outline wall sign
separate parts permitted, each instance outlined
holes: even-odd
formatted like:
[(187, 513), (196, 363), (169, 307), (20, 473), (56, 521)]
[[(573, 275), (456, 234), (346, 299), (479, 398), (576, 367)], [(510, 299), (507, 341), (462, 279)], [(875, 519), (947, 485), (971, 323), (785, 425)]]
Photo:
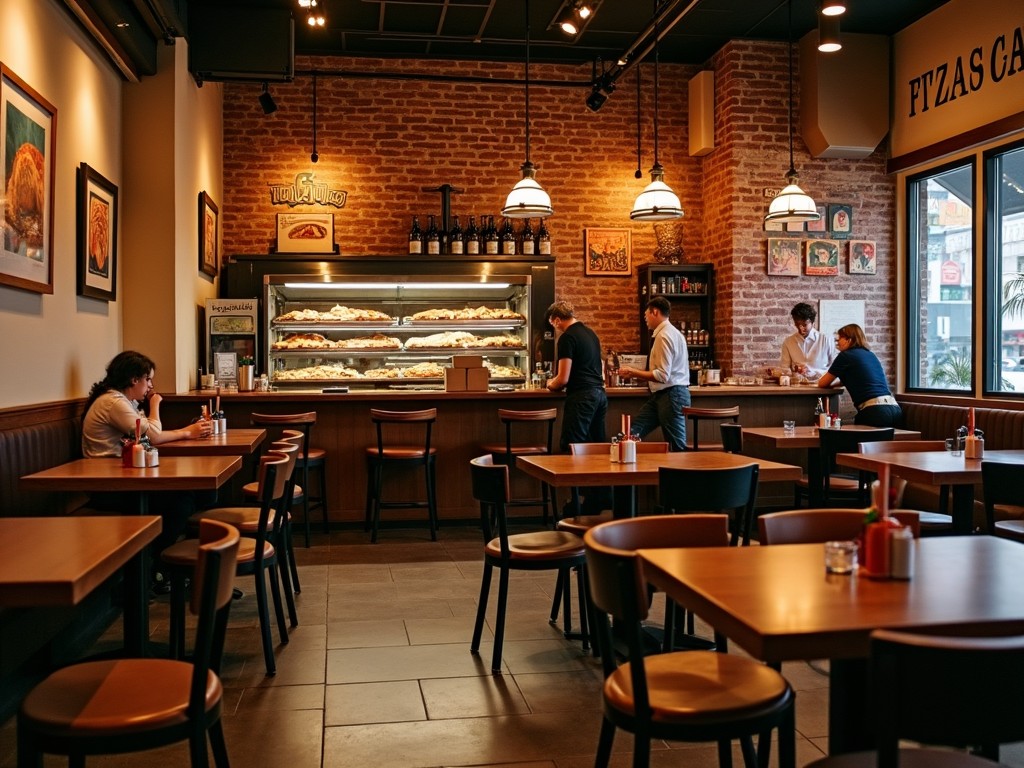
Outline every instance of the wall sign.
[(296, 174), (293, 184), (285, 185), (269, 185), (271, 204), (293, 207), (297, 205), (327, 205), (343, 209), (347, 200), (347, 191), (339, 189), (332, 189), (325, 183), (315, 182), (313, 172), (303, 172)]

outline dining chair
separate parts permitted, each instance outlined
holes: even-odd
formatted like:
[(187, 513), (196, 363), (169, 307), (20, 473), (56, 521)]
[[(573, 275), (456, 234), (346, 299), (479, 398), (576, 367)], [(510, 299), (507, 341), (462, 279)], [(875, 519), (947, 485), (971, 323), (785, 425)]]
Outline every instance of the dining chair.
[[(751, 659), (717, 651), (684, 651), (647, 655), (642, 625), (649, 613), (647, 586), (637, 551), (644, 548), (724, 546), (728, 538), (728, 516), (695, 514), (683, 516), (651, 516), (615, 521), (590, 529), (584, 536), (590, 592), (597, 616), (595, 631), (599, 639), (605, 681), (603, 687), (604, 714), (594, 766), (608, 766), (616, 730), (620, 728), (634, 735), (633, 768), (649, 765), (651, 739), (694, 742), (717, 741), (720, 766), (731, 766), (731, 741), (739, 738), (745, 766), (753, 768), (759, 764), (752, 737), (761, 734), (766, 766), (770, 730), (778, 729), (779, 767), (795, 767), (794, 692), (780, 673)], [(627, 643), (626, 663), (619, 664), (609, 617), (615, 621), (615, 635)]]
[(719, 426), (722, 442), (722, 450), (729, 453), (743, 454), (743, 440), (742, 425), (735, 423), (722, 422)]
[(757, 495), (759, 464), (753, 463), (738, 467), (692, 469), (688, 468), (659, 467), (658, 508), (665, 513), (720, 512), (730, 509), (733, 513), (733, 532), (729, 545), (736, 546), (742, 536), (744, 546), (749, 545)]
[[(559, 412), (555, 408), (536, 410), (519, 410), (498, 408), (498, 417), (504, 426), (505, 440), (501, 443), (484, 443), (480, 449), (485, 453), (490, 453), (499, 461), (514, 469), (516, 457), (531, 455), (548, 455), (552, 454), (554, 426)], [(541, 496), (537, 498), (519, 498), (511, 500), (507, 506), (520, 507), (540, 507), (543, 511), (544, 524), (548, 524), (550, 510), (551, 519), (557, 519), (557, 510), (554, 489), (545, 483), (541, 483)], [(532, 427), (535, 437), (538, 431), (542, 435), (531, 440), (515, 442), (513, 432), (516, 427), (522, 432)], [(537, 431), (537, 425), (543, 428)]]
[[(888, 441), (860, 442), (858, 449), (860, 453), (873, 455), (900, 452), (928, 452), (945, 450), (945, 440), (894, 440)], [(951, 533), (953, 528), (952, 516), (948, 514), (950, 486), (944, 485), (938, 489), (938, 512), (921, 510), (922, 535), (939, 535)], [(891, 502), (893, 506), (903, 507), (908, 483), (894, 475), (891, 481), (897, 489), (896, 497)], [(935, 490), (933, 486), (928, 486), (919, 490), (932, 494)]]
[[(847, 754), (815, 760), (807, 768), (895, 768), (899, 766), (929, 768), (992, 768), (998, 758), (999, 744), (1024, 740), (1024, 637), (952, 637), (925, 635), (879, 629), (871, 633), (869, 671), (871, 705), (877, 750)], [(931, 745), (978, 749), (979, 755), (935, 749)], [(910, 746), (907, 741), (930, 745), (926, 747)]]
[[(981, 464), (986, 522), (988, 533), (1017, 541), (1024, 542), (1024, 519), (1019, 519), (1024, 513), (1024, 484), (1021, 479), (1024, 469), (1023, 465), (983, 460)], [(1013, 518), (996, 520), (996, 511), (1016, 516)]]
[[(861, 536), (865, 523), (865, 511), (856, 509), (844, 508), (817, 508), (783, 511), (764, 514), (758, 517), (758, 539), (761, 545), (808, 543), (823, 543), (829, 541), (855, 540)], [(910, 529), (915, 539), (921, 534), (920, 513), (912, 510), (890, 510), (890, 515)]]
[(218, 768), (228, 768), (228, 755), (221, 722), (223, 691), (219, 673), (240, 540), (239, 533), (228, 524), (205, 520), (200, 527), (200, 537), (192, 577), (191, 611), (198, 617), (196, 648), (191, 661), (139, 658), (83, 662), (59, 669), (33, 688), (21, 703), (17, 718), (17, 758), (19, 767), (41, 766), (44, 754), (68, 755), (71, 766), (85, 766), (85, 755), (130, 753), (188, 740), (193, 768), (208, 766), (207, 737)]
[[(689, 432), (692, 438), (691, 450), (700, 450), (699, 441), (699, 426), (701, 420), (731, 420), (734, 424), (739, 424), (739, 406), (735, 406), (723, 408), (706, 408), (687, 406), (682, 409), (683, 417), (690, 420), (691, 426)], [(705, 444), (704, 450), (721, 450), (722, 446), (713, 444)]]
[[(828, 505), (844, 499), (855, 505), (865, 506), (867, 502), (867, 483), (865, 473), (847, 474), (836, 472), (835, 456), (840, 453), (857, 453), (860, 442), (891, 441), (895, 431), (892, 427), (867, 430), (850, 430), (822, 428), (818, 430), (819, 440), (820, 493), (824, 504)], [(796, 481), (794, 506), (799, 507), (803, 498), (812, 497), (810, 476), (806, 476)]]
[(557, 570), (564, 573), (564, 623), (566, 636), (571, 632), (569, 571), (576, 568), (581, 634), (584, 649), (589, 649), (585, 576), (585, 558), (582, 538), (569, 532), (545, 530), (529, 533), (509, 534), (506, 508), (509, 497), (509, 469), (507, 465), (495, 463), (491, 454), (471, 459), (470, 466), (473, 497), (479, 502), (481, 525), (484, 541), (484, 567), (471, 647), (472, 654), (479, 653), (493, 570), (499, 570), (499, 586), (491, 668), (493, 673), (500, 674), (510, 570)]

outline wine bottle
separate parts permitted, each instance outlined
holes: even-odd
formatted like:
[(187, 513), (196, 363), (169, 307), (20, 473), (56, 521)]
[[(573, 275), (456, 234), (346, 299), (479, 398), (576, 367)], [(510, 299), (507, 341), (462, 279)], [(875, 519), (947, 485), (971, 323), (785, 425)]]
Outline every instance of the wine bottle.
[(541, 218), (541, 221), (537, 237), (537, 249), (540, 255), (551, 255), (551, 250), (550, 235), (546, 225), (546, 220)]
[(469, 220), (469, 224), (465, 233), (465, 252), (470, 255), (476, 255), (480, 253), (480, 234), (475, 223), (475, 217), (471, 215)]
[(521, 245), (520, 252), (524, 255), (534, 255), (535, 251), (535, 244), (534, 233), (529, 219), (526, 219), (525, 225), (521, 235)]
[(511, 219), (505, 217), (500, 238), (501, 253), (505, 255), (515, 255), (516, 248), (515, 235)]
[(408, 254), (422, 254), (422, 234), (418, 220), (418, 218), (415, 214), (412, 219), (412, 225), (409, 234), (409, 245)]
[(428, 225), (425, 236), (426, 250), (428, 255), (440, 255), (440, 239), (439, 232), (436, 226), (435, 215), (429, 215)]
[(454, 223), (449, 233), (449, 253), (453, 255), (462, 255), (464, 251), (463, 231), (461, 227), (458, 215), (454, 215)]
[(494, 216), (488, 217), (488, 223), (485, 235), (485, 250), (487, 255), (495, 255), (499, 253), (499, 238), (497, 229), (494, 223)]

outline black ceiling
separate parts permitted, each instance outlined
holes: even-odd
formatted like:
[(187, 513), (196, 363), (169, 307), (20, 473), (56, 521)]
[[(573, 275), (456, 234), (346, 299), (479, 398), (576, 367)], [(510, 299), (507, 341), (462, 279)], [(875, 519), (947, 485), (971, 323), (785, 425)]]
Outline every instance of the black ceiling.
[[(137, 68), (136, 76), (149, 74), (155, 59), (155, 41), (187, 35), (189, 9), (200, 5), (236, 8), (239, 14), (254, 13), (259, 6), (291, 10), (295, 19), (296, 54), (500, 60), (522, 60), (526, 0), (318, 0), (328, 20), (324, 28), (310, 29), (298, 0), (63, 0), (76, 15), (106, 33), (108, 54), (112, 43)], [(662, 0), (665, 22), (676, 21), (663, 38), (660, 50), (661, 60), (701, 65), (730, 39), (786, 40), (788, 0)], [(613, 62), (650, 26), (655, 0), (599, 0), (596, 13), (576, 39), (569, 40), (553, 24), (564, 0), (530, 0), (531, 54), (534, 60), (574, 63)], [(842, 22), (842, 31), (892, 35), (943, 4), (948, 0), (850, 0)], [(794, 39), (817, 26), (817, 0), (792, 0)]]

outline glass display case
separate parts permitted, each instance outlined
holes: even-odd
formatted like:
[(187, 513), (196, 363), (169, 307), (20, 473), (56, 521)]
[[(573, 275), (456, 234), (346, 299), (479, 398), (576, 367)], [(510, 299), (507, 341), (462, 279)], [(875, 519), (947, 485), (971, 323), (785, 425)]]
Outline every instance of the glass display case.
[(530, 317), (531, 276), (501, 275), (453, 276), (423, 275), (264, 275), (266, 334), (264, 369), (277, 388), (327, 389), (332, 387), (441, 389), (445, 370), (457, 356), (479, 355), (490, 370), (490, 384), (507, 389), (525, 383), (531, 360)]

